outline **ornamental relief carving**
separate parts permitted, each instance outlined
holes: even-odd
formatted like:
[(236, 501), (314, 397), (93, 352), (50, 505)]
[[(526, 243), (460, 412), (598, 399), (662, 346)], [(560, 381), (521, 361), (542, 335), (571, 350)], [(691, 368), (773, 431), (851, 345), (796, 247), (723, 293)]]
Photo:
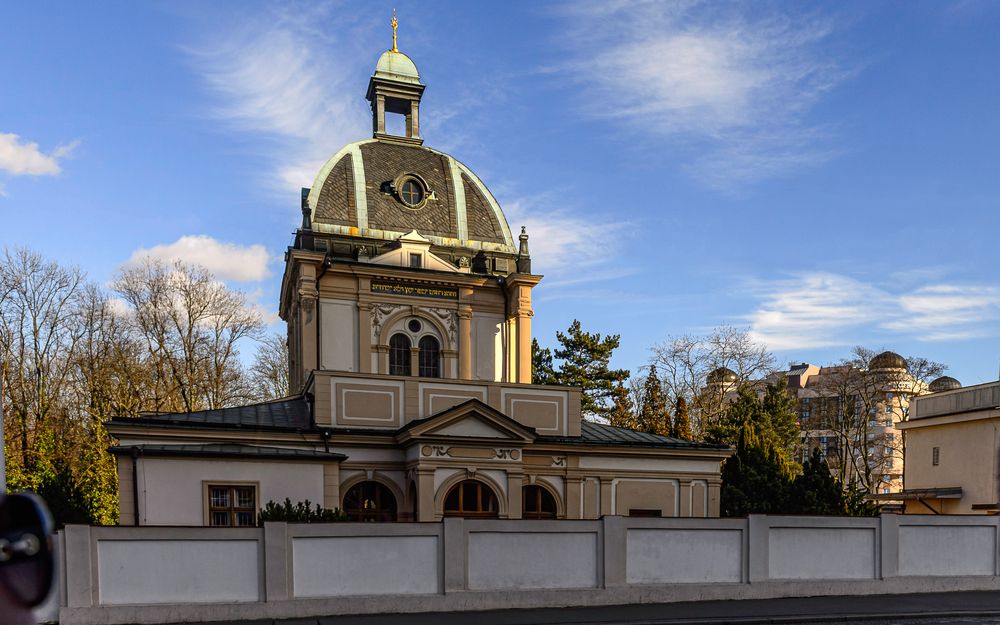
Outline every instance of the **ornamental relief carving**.
[(552, 456), (552, 467), (566, 467), (566, 456)]
[(438, 308), (428, 308), (427, 310), (431, 312), (441, 321), (448, 331), (448, 341), (452, 349), (457, 349), (456, 345), (457, 333), (457, 313), (453, 310)]
[(421, 449), (421, 455), (425, 457), (446, 457), (450, 455), (448, 446), (438, 445), (424, 445)]
[(372, 337), (373, 343), (377, 343), (378, 339), (384, 320), (405, 306), (397, 304), (376, 303), (371, 305), (370, 309), (372, 332)]
[(508, 449), (498, 448), (494, 450), (495, 458), (503, 460), (518, 460), (520, 457), (520, 451), (517, 449)]

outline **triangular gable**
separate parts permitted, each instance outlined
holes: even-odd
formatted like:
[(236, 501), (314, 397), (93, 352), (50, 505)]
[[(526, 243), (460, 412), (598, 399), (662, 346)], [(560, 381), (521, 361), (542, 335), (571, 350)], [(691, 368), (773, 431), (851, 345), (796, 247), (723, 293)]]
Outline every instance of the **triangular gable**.
[(398, 247), (368, 260), (372, 264), (411, 267), (411, 254), (420, 256), (420, 268), (441, 271), (458, 272), (462, 271), (454, 265), (430, 252), (431, 242), (419, 234), (415, 229), (397, 239)]
[(531, 443), (536, 437), (534, 429), (521, 424), (477, 399), (472, 399), (421, 420), (412, 422), (400, 430), (396, 440), (403, 441), (417, 438), (432, 437), (453, 437), (495, 439), (504, 440), (514, 443)]

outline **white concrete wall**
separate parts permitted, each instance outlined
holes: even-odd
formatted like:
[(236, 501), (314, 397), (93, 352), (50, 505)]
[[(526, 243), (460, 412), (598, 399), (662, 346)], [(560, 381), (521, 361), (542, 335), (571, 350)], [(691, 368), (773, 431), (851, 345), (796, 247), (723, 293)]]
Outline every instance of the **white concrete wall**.
[(355, 595), (436, 593), (440, 591), (439, 574), (439, 542), (437, 536), (361, 536), (311, 537), (292, 538), (292, 560), (295, 597), (314, 597)]
[[(204, 483), (246, 482), (258, 485), (258, 508), (270, 500), (281, 502), (287, 497), (293, 502), (308, 500), (323, 503), (323, 469), (320, 463), (263, 462), (226, 460), (209, 460), (140, 458), (138, 469), (138, 477), (141, 525), (204, 526)], [(147, 498), (147, 492), (156, 494)]]
[(473, 590), (583, 588), (597, 588), (599, 579), (598, 558), (599, 534), (595, 531), (536, 532), (523, 531), (519, 532), (470, 532), (468, 539), (468, 589)]
[(744, 532), (738, 529), (675, 529), (633, 528), (626, 531), (626, 582), (630, 584), (703, 583), (727, 582), (736, 583), (743, 581), (744, 541)]
[(259, 543), (255, 540), (152, 540), (97, 540), (97, 554), (100, 604), (107, 605), (259, 601), (261, 584)]
[[(828, 517), (777, 517), (761, 515), (743, 519), (683, 519), (608, 517), (598, 521), (476, 520), (447, 519), (441, 523), (269, 525), (260, 529), (149, 527), (127, 528), (67, 527), (61, 540), (66, 574), (59, 594), (65, 598), (59, 617), (64, 625), (299, 618), (348, 610), (352, 613), (439, 611), (568, 605), (567, 601), (600, 604), (658, 601), (925, 592), (1000, 589), (997, 555), (1000, 517), (895, 516), (867, 519)], [(336, 599), (363, 595), (368, 599), (336, 603)]]

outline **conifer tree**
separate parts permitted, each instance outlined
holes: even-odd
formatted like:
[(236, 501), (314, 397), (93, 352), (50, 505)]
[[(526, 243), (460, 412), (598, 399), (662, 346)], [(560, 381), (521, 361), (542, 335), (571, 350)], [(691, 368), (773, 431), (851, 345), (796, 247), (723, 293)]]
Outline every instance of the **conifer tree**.
[(613, 400), (616, 384), (628, 378), (629, 372), (623, 369), (615, 370), (609, 368), (609, 362), (613, 352), (619, 345), (620, 335), (609, 335), (603, 338), (600, 334), (584, 332), (579, 321), (575, 319), (565, 334), (557, 331), (557, 338), (561, 346), (554, 351), (554, 357), (562, 361), (554, 376), (556, 384), (582, 387), (583, 391), (581, 399), (583, 414), (606, 420), (613, 411)]
[(686, 399), (682, 396), (677, 398), (675, 410), (673, 426), (671, 436), (684, 440), (692, 440), (692, 436), (690, 420)]
[(541, 348), (537, 340), (533, 337), (531, 346), (532, 354), (532, 384), (556, 384), (555, 373), (553, 368), (552, 351), (548, 348)]
[(844, 490), (834, 478), (818, 447), (813, 449), (810, 458), (803, 463), (803, 472), (793, 481), (790, 500), (791, 507), (789, 511), (799, 514), (824, 515), (843, 515), (847, 512)]
[(613, 402), (613, 410), (609, 417), (609, 425), (633, 430), (638, 428), (638, 422), (629, 392), (622, 381), (619, 381), (614, 390)]
[(765, 514), (779, 514), (788, 513), (791, 485), (788, 468), (774, 448), (766, 438), (760, 436), (756, 423), (750, 419), (741, 423), (737, 434), (736, 453), (723, 463), (720, 511), (722, 517), (741, 517), (752, 513)]
[(646, 432), (662, 435), (669, 436), (672, 430), (671, 420), (655, 365), (651, 365), (649, 372), (643, 386), (642, 404), (639, 416), (639, 429)]

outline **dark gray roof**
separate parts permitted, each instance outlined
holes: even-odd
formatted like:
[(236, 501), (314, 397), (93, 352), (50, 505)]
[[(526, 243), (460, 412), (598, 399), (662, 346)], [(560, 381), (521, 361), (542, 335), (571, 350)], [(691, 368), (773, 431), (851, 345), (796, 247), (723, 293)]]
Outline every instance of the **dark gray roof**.
[(538, 437), (537, 442), (553, 442), (589, 445), (626, 446), (655, 447), (667, 447), (701, 449), (726, 449), (727, 445), (720, 445), (687, 441), (677, 438), (669, 437), (600, 424), (584, 420), (581, 425), (581, 437)]
[(191, 444), (167, 445), (146, 444), (131, 446), (117, 446), (109, 448), (110, 453), (117, 455), (131, 455), (133, 449), (137, 449), (142, 456), (173, 457), (186, 457), (243, 458), (309, 461), (340, 461), (348, 458), (344, 454), (311, 450), (292, 449), (238, 444), (209, 444), (205, 445)]
[(313, 430), (313, 424), (308, 404), (303, 397), (297, 396), (268, 402), (242, 406), (184, 413), (143, 414), (138, 417), (117, 417), (111, 420), (111, 424), (147, 425), (218, 426), (258, 429)]

